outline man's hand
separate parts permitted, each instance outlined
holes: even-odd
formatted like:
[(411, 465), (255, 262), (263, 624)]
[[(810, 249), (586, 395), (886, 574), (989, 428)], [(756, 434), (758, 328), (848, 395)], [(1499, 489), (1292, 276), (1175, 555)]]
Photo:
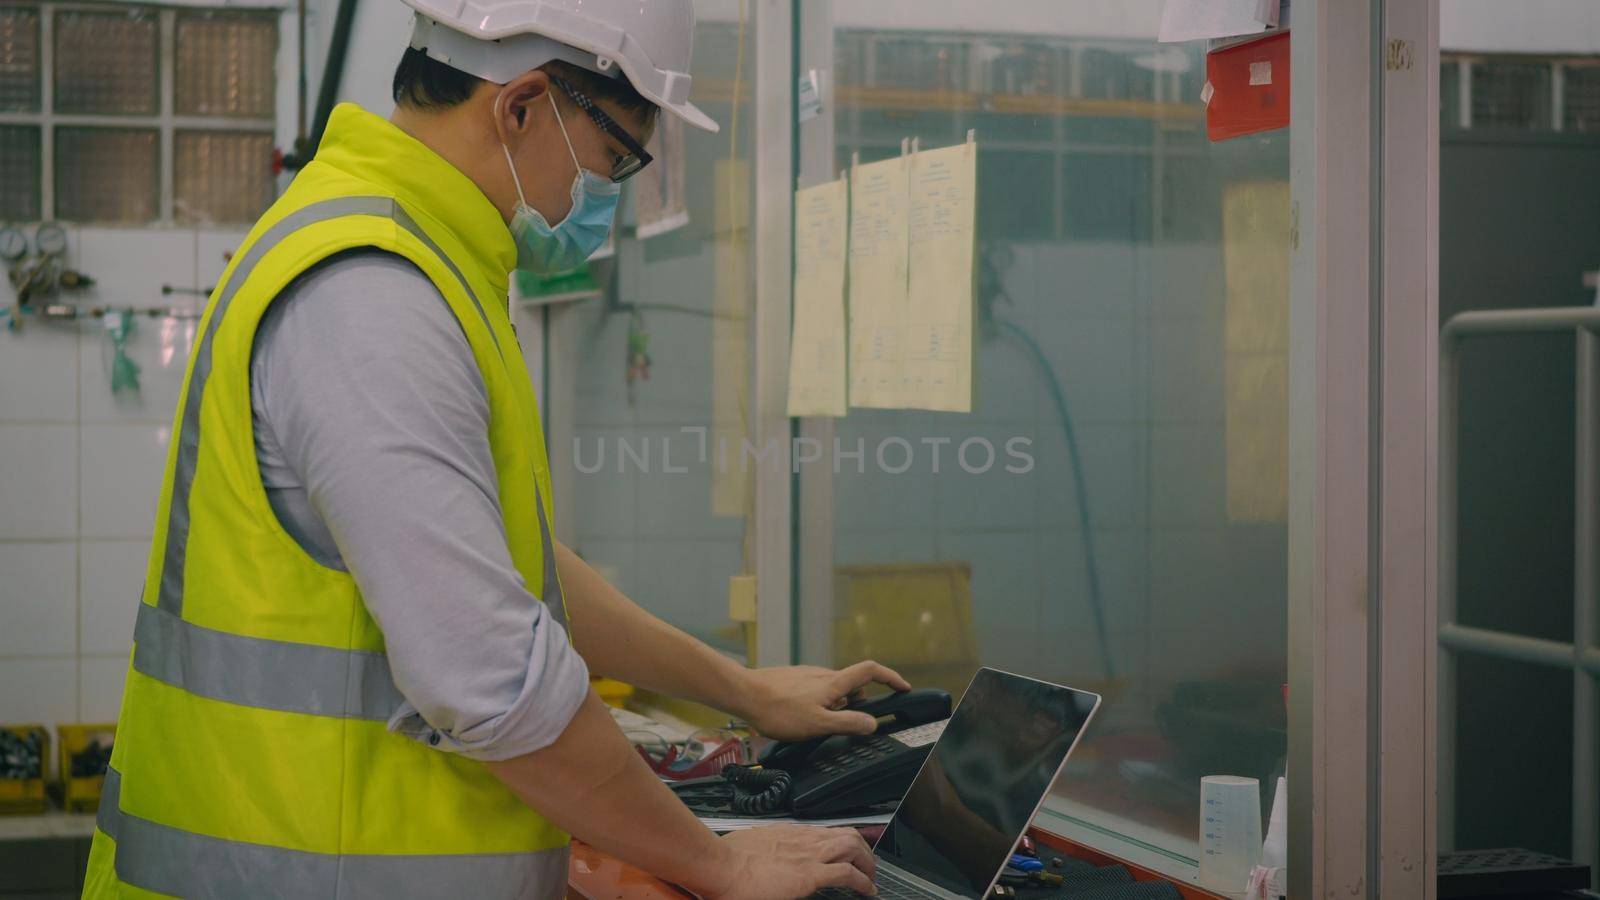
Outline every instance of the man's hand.
[(876, 862), (866, 842), (852, 829), (830, 829), (799, 825), (776, 825), (732, 832), (722, 838), (724, 846), (732, 851), (734, 862), (716, 883), (696, 887), (709, 900), (787, 900), (807, 896), (821, 888), (840, 886), (865, 894), (877, 893), (872, 881)]
[(878, 727), (873, 717), (862, 713), (843, 711), (843, 707), (860, 697), (865, 686), (878, 682), (898, 691), (910, 690), (910, 684), (896, 672), (873, 661), (863, 661), (842, 670), (805, 666), (758, 669), (747, 672), (742, 698), (735, 711), (763, 735), (781, 741), (793, 741), (828, 734), (870, 734)]

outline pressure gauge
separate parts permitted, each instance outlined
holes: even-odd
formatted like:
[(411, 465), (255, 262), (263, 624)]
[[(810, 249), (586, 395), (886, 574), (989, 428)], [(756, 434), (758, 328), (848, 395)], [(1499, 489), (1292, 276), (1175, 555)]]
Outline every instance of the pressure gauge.
[(38, 252), (44, 255), (57, 256), (64, 254), (67, 249), (67, 236), (65, 230), (58, 224), (54, 222), (45, 222), (40, 225), (36, 233), (36, 243)]
[(17, 261), (27, 254), (27, 241), (23, 233), (17, 228), (8, 226), (0, 229), (0, 259), (8, 261)]

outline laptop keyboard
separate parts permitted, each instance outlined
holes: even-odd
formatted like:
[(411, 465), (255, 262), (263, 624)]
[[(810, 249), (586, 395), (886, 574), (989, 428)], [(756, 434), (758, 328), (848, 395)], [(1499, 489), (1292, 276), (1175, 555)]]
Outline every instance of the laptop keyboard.
[[(888, 868), (880, 866), (877, 871), (875, 881), (878, 891), (877, 897), (881, 900), (926, 900), (934, 895), (906, 880)], [(831, 900), (852, 900), (866, 896), (848, 889), (835, 887), (823, 889), (811, 896)]]

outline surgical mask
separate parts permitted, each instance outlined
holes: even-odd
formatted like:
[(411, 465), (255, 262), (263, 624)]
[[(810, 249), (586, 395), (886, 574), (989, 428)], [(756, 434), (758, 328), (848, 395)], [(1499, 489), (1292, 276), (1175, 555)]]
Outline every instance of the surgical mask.
[(539, 275), (549, 275), (575, 269), (603, 245), (610, 231), (619, 199), (621, 185), (585, 169), (579, 164), (552, 93), (547, 93), (577, 172), (571, 188), (572, 207), (566, 217), (553, 228), (544, 216), (527, 203), (508, 147), (501, 142), (517, 192), (518, 201), (510, 227), (518, 252), (517, 268)]

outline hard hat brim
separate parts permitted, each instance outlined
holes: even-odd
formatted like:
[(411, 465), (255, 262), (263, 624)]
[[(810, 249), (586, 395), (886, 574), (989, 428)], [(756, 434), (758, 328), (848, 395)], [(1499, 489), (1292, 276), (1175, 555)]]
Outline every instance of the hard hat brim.
[(721, 130), (719, 124), (693, 104), (687, 102), (675, 105), (660, 103), (651, 98), (657, 104), (659, 108), (668, 113), (675, 115), (693, 127), (712, 133), (717, 133)]

